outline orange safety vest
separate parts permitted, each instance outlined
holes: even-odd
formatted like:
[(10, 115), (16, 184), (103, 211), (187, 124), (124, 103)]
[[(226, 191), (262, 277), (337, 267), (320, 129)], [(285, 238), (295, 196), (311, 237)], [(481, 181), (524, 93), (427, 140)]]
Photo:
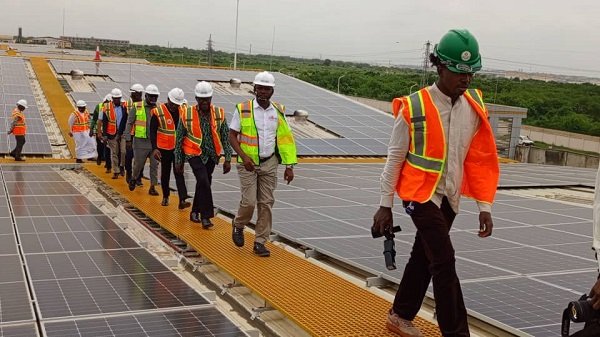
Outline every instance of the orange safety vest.
[[(110, 102), (106, 103), (103, 111), (106, 112), (107, 108), (106, 105), (108, 105), (108, 113), (107, 115), (108, 119), (108, 123), (106, 132), (107, 134), (112, 136), (117, 134), (118, 128), (116, 121), (116, 115), (114, 103), (112, 101), (108, 101)], [(122, 109), (126, 109), (126, 104), (121, 104)]]
[(80, 132), (88, 132), (89, 130), (89, 123), (90, 115), (88, 111), (86, 110), (82, 113), (77, 110), (72, 113), (73, 114), (75, 118), (74, 122), (71, 128), (71, 132), (73, 133)]
[(12, 133), (16, 136), (22, 136), (26, 134), (27, 127), (26, 124), (25, 117), (22, 111), (21, 112), (18, 108), (14, 108), (12, 112), (12, 116), (13, 120), (17, 120), (16, 121), (12, 130)]
[[(174, 122), (173, 118), (170, 112), (164, 103), (157, 107), (153, 108), (151, 112), (157, 119), (159, 124), (158, 126), (156, 140), (158, 149), (169, 150), (174, 150), (176, 143), (176, 126)], [(181, 113), (179, 112), (181, 117)]]
[[(199, 113), (197, 109), (197, 104), (188, 108), (186, 112), (180, 116), (182, 120), (183, 125), (187, 131), (182, 144), (182, 148), (185, 155), (196, 156), (200, 155), (202, 152), (201, 146), (202, 142), (202, 131), (200, 123), (201, 121)], [(218, 129), (223, 121), (224, 119), (224, 109), (219, 107), (215, 108), (211, 103), (210, 125), (211, 127), (212, 137), (216, 154), (220, 156), (222, 149), (221, 142), (219, 136)]]
[[(446, 159), (447, 145), (438, 109), (433, 102), (427, 87), (407, 96), (393, 100), (393, 111), (395, 118), (401, 113), (409, 127), (410, 133), (410, 140), (409, 151), (401, 171), (397, 187), (397, 193), (402, 200), (423, 203), (429, 201), (434, 193), (442, 174)], [(481, 119), (481, 123), (472, 140), (464, 162), (464, 171), (461, 189), (461, 194), (482, 202), (493, 203), (499, 180), (499, 167), (494, 135), (488, 120), (488, 112), (483, 102), (481, 91), (477, 89), (469, 89), (464, 94), (465, 98)]]

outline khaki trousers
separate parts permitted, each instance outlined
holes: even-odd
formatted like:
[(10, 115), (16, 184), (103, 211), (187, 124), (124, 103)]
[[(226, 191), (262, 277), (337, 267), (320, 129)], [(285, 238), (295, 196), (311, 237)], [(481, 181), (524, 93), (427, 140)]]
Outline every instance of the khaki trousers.
[(115, 138), (111, 139), (108, 139), (108, 145), (110, 149), (111, 155), (112, 168), (114, 173), (120, 173), (120, 166), (123, 166), (125, 162), (126, 147), (126, 143), (125, 139), (123, 135), (115, 135)]
[(257, 205), (257, 219), (255, 229), (256, 237), (254, 241), (262, 244), (266, 243), (271, 232), (272, 224), (272, 207), (274, 203), (274, 191), (277, 185), (277, 174), (278, 160), (275, 155), (268, 160), (255, 167), (253, 172), (247, 171), (242, 164), (238, 164), (237, 168), (242, 196), (237, 214), (233, 222), (234, 226), (238, 228), (242, 228), (249, 223), (253, 216), (255, 205)]

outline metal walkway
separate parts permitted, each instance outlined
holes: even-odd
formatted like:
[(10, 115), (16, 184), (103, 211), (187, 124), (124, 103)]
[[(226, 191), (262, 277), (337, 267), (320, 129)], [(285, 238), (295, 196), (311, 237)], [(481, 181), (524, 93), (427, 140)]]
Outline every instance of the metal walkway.
[[(371, 337), (398, 336), (387, 331), (385, 327), (386, 314), (391, 305), (388, 301), (322, 268), (275, 245), (267, 244), (272, 253), (270, 258), (256, 257), (252, 252), (253, 235), (245, 233), (246, 245), (242, 248), (235, 247), (231, 241), (231, 224), (219, 218), (214, 218), (215, 227), (210, 230), (203, 230), (200, 226), (189, 221), (189, 210), (178, 210), (175, 201), (166, 207), (160, 206), (161, 196), (149, 196), (145, 189), (140, 188), (133, 192), (129, 191), (124, 179), (112, 180), (110, 174), (106, 174), (103, 167), (89, 164), (86, 168), (156, 222), (191, 246), (205, 258), (232, 276), (235, 280), (265, 299), (268, 305), (278, 310), (312, 335), (326, 337), (341, 336)], [(439, 329), (434, 324), (417, 317), (415, 323), (421, 330), (425, 336), (440, 336)]]

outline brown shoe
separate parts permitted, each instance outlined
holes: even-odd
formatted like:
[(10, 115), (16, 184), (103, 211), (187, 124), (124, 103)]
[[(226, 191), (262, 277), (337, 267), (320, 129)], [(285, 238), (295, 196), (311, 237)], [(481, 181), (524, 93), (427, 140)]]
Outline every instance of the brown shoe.
[(420, 332), (418, 328), (413, 325), (412, 321), (406, 320), (401, 318), (391, 310), (390, 310), (387, 317), (386, 324), (386, 328), (391, 331), (403, 337), (423, 337), (422, 333)]

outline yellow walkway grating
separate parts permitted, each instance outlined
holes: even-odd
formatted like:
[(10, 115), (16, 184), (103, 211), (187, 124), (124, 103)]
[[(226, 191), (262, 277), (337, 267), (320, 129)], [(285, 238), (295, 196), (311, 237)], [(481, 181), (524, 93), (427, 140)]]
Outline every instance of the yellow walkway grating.
[[(200, 226), (189, 221), (189, 210), (177, 210), (175, 197), (167, 208), (160, 206), (161, 196), (151, 196), (147, 194), (148, 184), (130, 193), (123, 178), (114, 180), (99, 166), (87, 163), (85, 167), (164, 228), (180, 238), (238, 281), (262, 297), (272, 306), (284, 314), (313, 336), (331, 337), (338, 336), (374, 337), (397, 336), (387, 331), (384, 325), (386, 314), (391, 304), (387, 301), (358, 286), (315, 265), (308, 261), (272, 244), (267, 245), (273, 255), (269, 258), (256, 257), (252, 252), (253, 235), (245, 233), (246, 245), (242, 248), (235, 247), (231, 241), (231, 224), (219, 218), (213, 219), (215, 226), (212, 230), (203, 230)], [(440, 336), (439, 329), (433, 324), (418, 317), (415, 322), (421, 329), (425, 336)]]
[(68, 120), (69, 116), (75, 109), (68, 98), (67, 98), (63, 89), (50, 68), (50, 66), (45, 58), (37, 57), (31, 57), (30, 60), (44, 94), (53, 113), (72, 156), (73, 156), (75, 147), (73, 139), (68, 136), (69, 131), (68, 124)]

